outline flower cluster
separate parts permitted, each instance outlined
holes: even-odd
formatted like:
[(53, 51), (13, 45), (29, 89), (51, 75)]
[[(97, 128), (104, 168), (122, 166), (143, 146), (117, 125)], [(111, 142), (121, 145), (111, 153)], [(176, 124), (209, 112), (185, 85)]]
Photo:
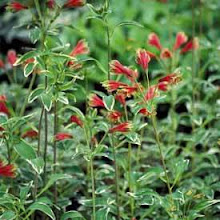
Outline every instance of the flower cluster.
[(188, 42), (188, 38), (184, 32), (178, 32), (176, 36), (176, 39), (174, 44), (172, 50), (163, 47), (157, 34), (153, 33), (150, 34), (148, 38), (148, 44), (154, 47), (158, 50), (160, 51), (160, 58), (163, 59), (171, 58), (173, 57), (173, 53), (177, 51), (177, 50), (181, 50), (178, 52), (181, 54), (183, 54), (189, 51), (198, 49), (199, 47), (199, 43), (198, 38), (194, 38), (189, 41)]
[(12, 164), (4, 165), (4, 164), (0, 159), (0, 176), (5, 177), (14, 178), (16, 174), (15, 173), (15, 166)]
[(8, 116), (10, 115), (9, 110), (6, 104), (7, 99), (5, 95), (0, 95), (0, 113), (2, 113)]

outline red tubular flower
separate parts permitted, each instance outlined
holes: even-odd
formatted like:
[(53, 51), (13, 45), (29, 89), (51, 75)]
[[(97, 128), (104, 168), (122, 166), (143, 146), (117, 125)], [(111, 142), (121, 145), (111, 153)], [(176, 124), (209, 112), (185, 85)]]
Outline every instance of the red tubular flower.
[(78, 41), (76, 45), (70, 54), (70, 56), (74, 57), (78, 55), (88, 54), (89, 52), (89, 50), (87, 42), (83, 39), (79, 41)]
[(124, 94), (120, 92), (121, 93), (117, 93), (115, 97), (116, 100), (120, 102), (124, 107), (126, 103), (126, 98), (125, 94)]
[(113, 111), (108, 114), (108, 119), (113, 122), (115, 122), (119, 121), (120, 117), (121, 119), (122, 113), (118, 111)]
[(70, 134), (66, 133), (57, 133), (55, 136), (55, 140), (58, 141), (69, 139), (72, 139), (74, 137)]
[(109, 130), (109, 133), (121, 132), (124, 133), (129, 132), (132, 128), (132, 124), (129, 122), (124, 122), (122, 123), (117, 125), (113, 127)]
[(150, 114), (150, 112), (145, 108), (143, 108), (139, 110), (139, 113), (145, 116), (149, 116)]
[(102, 83), (102, 84), (106, 89), (108, 92), (113, 92), (120, 88), (124, 88), (122, 87), (127, 86), (127, 84), (120, 82), (112, 80), (109, 80)]
[(11, 11), (16, 12), (23, 10), (28, 9), (28, 7), (16, 1), (11, 3), (10, 4), (9, 2), (8, 7)]
[(47, 3), (47, 7), (51, 9), (53, 9), (55, 5), (55, 0), (48, 0)]
[(89, 105), (92, 107), (105, 107), (103, 100), (98, 96), (96, 94), (92, 94), (89, 98)]
[(6, 96), (4, 95), (0, 95), (0, 102), (6, 102), (7, 100)]
[(22, 138), (28, 138), (26, 137), (30, 138), (34, 138), (32, 139), (37, 138), (38, 138), (38, 132), (34, 130), (29, 130), (25, 132), (22, 136)]
[(173, 50), (176, 50), (180, 48), (183, 44), (187, 42), (188, 38), (185, 34), (184, 32), (178, 32), (176, 36), (176, 40), (174, 45)]
[(10, 63), (12, 67), (15, 62), (16, 62), (17, 58), (16, 52), (13, 50), (9, 50), (7, 54), (7, 59), (9, 64)]
[(162, 59), (172, 58), (172, 52), (167, 48), (163, 48), (165, 49), (162, 49), (160, 56), (161, 60)]
[(157, 92), (157, 86), (151, 86), (148, 90), (145, 96), (145, 100), (148, 101), (152, 99), (158, 95)]
[(70, 117), (70, 121), (73, 123), (75, 123), (81, 127), (83, 127), (83, 123), (80, 119), (80, 118), (75, 115), (73, 115)]
[(115, 60), (113, 60), (110, 64), (111, 72), (112, 72), (116, 74), (121, 74), (126, 76), (129, 80), (133, 82), (136, 77), (137, 79), (138, 74), (137, 71), (135, 71), (127, 67), (122, 65), (119, 61)]
[(121, 93), (124, 93), (126, 97), (129, 97), (138, 91), (138, 87), (134, 86), (129, 86), (127, 85), (123, 87), (121, 91), (123, 92)]
[(138, 49), (136, 53), (136, 60), (137, 64), (141, 66), (143, 69), (143, 70), (147, 71), (145, 70), (148, 69), (148, 63), (149, 63), (151, 59), (147, 51), (143, 49)]
[(166, 82), (167, 84), (172, 85), (177, 84), (180, 80), (181, 82), (181, 76), (180, 74), (172, 73), (173, 74), (168, 74), (168, 75), (160, 79), (159, 80), (160, 84), (162, 82)]
[(5, 66), (5, 65), (3, 61), (3, 60), (0, 59), (0, 68), (4, 68)]
[(155, 47), (160, 50), (162, 49), (162, 46), (161, 46), (159, 37), (154, 33), (151, 33), (148, 38), (148, 44), (150, 44), (150, 45)]
[(77, 7), (81, 7), (85, 5), (85, 0), (68, 0), (64, 5), (64, 7), (68, 8)]
[(146, 52), (150, 57), (151, 58), (156, 58), (156, 55), (153, 53), (149, 51), (146, 51)]
[(5, 166), (1, 160), (0, 161), (0, 176), (12, 178), (16, 177), (15, 176), (15, 166), (12, 164), (6, 165)]
[(0, 113), (5, 113), (3, 114), (9, 115), (9, 111), (5, 103), (6, 102), (0, 102)]
[(199, 47), (199, 42), (198, 38), (193, 38), (195, 39), (190, 40), (184, 47), (181, 51), (180, 53), (182, 54), (192, 50), (197, 50)]
[(168, 89), (168, 82), (164, 81), (163, 82), (159, 82), (157, 85), (158, 89), (162, 91), (167, 91)]

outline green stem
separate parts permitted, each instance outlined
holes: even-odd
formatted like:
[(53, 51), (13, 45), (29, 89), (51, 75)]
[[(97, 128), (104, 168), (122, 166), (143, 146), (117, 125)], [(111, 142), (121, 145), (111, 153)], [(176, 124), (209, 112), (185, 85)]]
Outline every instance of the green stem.
[(92, 156), (90, 160), (91, 175), (92, 187), (92, 195), (93, 211), (93, 216), (92, 220), (96, 220), (96, 202), (95, 187), (95, 182), (94, 171), (93, 156)]
[(28, 89), (28, 93), (25, 99), (24, 103), (20, 112), (20, 116), (23, 116), (26, 108), (27, 107), (28, 99), (29, 96), (32, 90), (32, 88), (34, 84), (36, 78), (36, 74), (33, 74), (30, 84)]
[[(57, 150), (56, 141), (55, 137), (58, 131), (58, 122), (57, 107), (57, 103), (58, 105), (57, 101), (54, 101), (54, 134), (53, 151), (53, 157), (54, 155), (53, 162), (53, 172), (55, 175), (56, 171), (57, 155)], [(57, 202), (57, 194), (58, 196), (57, 189), (57, 185), (55, 181), (54, 186), (54, 193), (53, 191), (54, 199), (54, 203), (56, 206)], [(56, 218), (58, 214), (56, 211)], [(57, 209), (56, 210), (57, 212)]]
[(17, 83), (16, 69), (16, 67), (13, 67), (13, 74), (14, 82)]
[(160, 159), (162, 163), (163, 169), (165, 174), (166, 182), (169, 193), (172, 199), (172, 191), (169, 178), (166, 166), (165, 160), (163, 155), (162, 148), (160, 141), (159, 134), (157, 129), (156, 120), (155, 116), (152, 116), (152, 123), (153, 127), (156, 140), (157, 145), (159, 150), (160, 158)]
[[(48, 113), (46, 109), (44, 109), (44, 116), (45, 114), (44, 121), (45, 126), (44, 129), (45, 134), (44, 147), (44, 172), (43, 176), (44, 184), (46, 183), (46, 178), (47, 174), (46, 176), (47, 168), (46, 169), (47, 165), (47, 156), (48, 140)], [(47, 88), (47, 80), (48, 80), (46, 76), (45, 77), (45, 91)]]
[(8, 161), (8, 165), (9, 164), (11, 163), (11, 156), (9, 143), (7, 139), (5, 139), (7, 150), (7, 155), (8, 159), (7, 157)]
[[(94, 167), (94, 158), (92, 154), (93, 154), (93, 150), (91, 146), (91, 152), (90, 165), (89, 163), (90, 167), (91, 178), (92, 186), (92, 199), (93, 209), (92, 220), (95, 220), (96, 218), (96, 201), (95, 188), (95, 184)], [(86, 142), (89, 149), (90, 147), (90, 141), (89, 141), (90, 139), (88, 134), (87, 133), (86, 127), (84, 125), (84, 131), (86, 138)], [(89, 171), (89, 167), (87, 167), (87, 170)], [(88, 173), (90, 172), (88, 172), (86, 172)]]
[(117, 214), (117, 220), (120, 220), (120, 210), (119, 195), (119, 189), (118, 178), (119, 180), (118, 173), (118, 167), (117, 160), (116, 149), (114, 145), (114, 137), (112, 133), (111, 137), (112, 141), (113, 156), (114, 160), (115, 174), (115, 184), (116, 198)]
[(109, 26), (107, 22), (106, 26), (107, 38), (107, 43), (108, 57), (108, 80), (110, 80), (110, 65), (109, 64), (111, 60), (111, 40)]
[[(128, 143), (128, 180), (129, 192), (131, 193), (133, 192), (132, 185), (132, 176), (131, 178), (132, 172), (132, 148), (131, 143)], [(131, 196), (130, 199), (130, 205), (131, 213), (131, 217), (133, 217), (134, 213), (134, 208), (135, 210), (134, 204), (134, 200)], [(128, 121), (128, 115), (127, 106), (125, 103), (124, 108), (124, 109), (126, 121)]]

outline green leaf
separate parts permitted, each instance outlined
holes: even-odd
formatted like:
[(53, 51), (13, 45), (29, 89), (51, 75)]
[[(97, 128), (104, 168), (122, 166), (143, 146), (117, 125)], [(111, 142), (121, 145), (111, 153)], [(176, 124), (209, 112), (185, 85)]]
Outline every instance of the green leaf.
[(39, 40), (41, 36), (40, 33), (40, 29), (37, 27), (36, 27), (30, 31), (30, 39), (33, 44), (34, 44)]
[(39, 174), (41, 174), (43, 171), (44, 165), (44, 161), (42, 157), (40, 157), (30, 160), (28, 160), (28, 161), (32, 167), (35, 171), (36, 172)]
[(79, 219), (84, 220), (86, 219), (79, 213), (80, 212), (75, 211), (70, 211), (65, 213), (61, 216), (61, 220), (65, 220), (74, 219), (81, 220)]
[(118, 27), (125, 26), (134, 26), (143, 28), (144, 26), (137, 22), (133, 21), (123, 21), (125, 22), (121, 22), (115, 26), (112, 32), (111, 37), (113, 36), (114, 32)]
[(28, 98), (28, 102), (31, 103), (39, 97), (45, 90), (44, 86), (39, 86), (39, 87), (33, 90), (30, 94)]
[(28, 196), (28, 194), (30, 190), (32, 183), (32, 182), (27, 186), (20, 187), (19, 197), (21, 201), (25, 201)]
[(19, 65), (25, 61), (30, 58), (32, 58), (38, 55), (39, 55), (39, 51), (35, 50), (36, 51), (32, 51), (28, 52), (22, 56), (18, 59), (17, 60), (14, 65), (15, 66)]
[(43, 104), (45, 108), (48, 112), (51, 110), (52, 106), (52, 98), (53, 98), (51, 94), (49, 93), (45, 93), (41, 95), (41, 97)]
[(38, 196), (40, 195), (53, 185), (53, 184), (59, 180), (66, 179), (72, 179), (72, 176), (65, 174), (55, 174), (51, 175), (47, 184), (46, 185), (37, 196)]
[(96, 213), (96, 219), (108, 220), (108, 215), (110, 211), (110, 208), (105, 209), (107, 208), (101, 208), (103, 209), (99, 209)]
[(46, 204), (40, 202), (36, 202), (30, 206), (29, 209), (30, 210), (34, 211), (37, 210), (42, 212), (48, 216), (52, 219), (54, 220), (56, 219), (54, 214), (51, 208)]
[(24, 76), (27, 77), (32, 73), (36, 65), (36, 63), (34, 62), (30, 62), (32, 63), (27, 63), (24, 68)]
[(35, 159), (36, 158), (36, 154), (34, 150), (31, 145), (26, 142), (27, 141), (21, 140), (20, 141), (20, 142), (16, 144), (15, 144), (14, 148), (17, 153), (23, 158), (27, 160)]
[(107, 96), (103, 97), (104, 104), (107, 110), (112, 111), (114, 107), (115, 101), (115, 99), (113, 95), (109, 95), (111, 96)]
[(64, 104), (68, 105), (69, 103), (68, 98), (66, 97), (64, 92), (60, 92), (58, 95), (58, 96), (57, 100)]
[(16, 214), (12, 211), (5, 211), (3, 215), (0, 216), (0, 219), (3, 220), (12, 220), (16, 218)]

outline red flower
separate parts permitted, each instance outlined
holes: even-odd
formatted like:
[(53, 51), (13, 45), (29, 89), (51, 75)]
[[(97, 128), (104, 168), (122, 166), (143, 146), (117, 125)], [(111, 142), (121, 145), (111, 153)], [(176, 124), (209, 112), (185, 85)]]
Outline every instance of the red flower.
[(168, 48), (164, 48), (164, 50), (163, 48), (160, 55), (161, 59), (172, 58), (172, 53)]
[(145, 116), (149, 116), (150, 114), (150, 112), (145, 108), (143, 108), (139, 110), (139, 113)]
[(29, 130), (25, 132), (22, 136), (22, 138), (28, 138), (26, 137), (31, 138), (38, 138), (38, 132), (34, 130)]
[(55, 0), (48, 0), (47, 3), (47, 7), (51, 9), (53, 9), (55, 5)]
[(1, 160), (0, 161), (0, 176), (14, 178), (15, 176), (15, 168), (13, 164), (6, 165), (5, 166)]
[(162, 82), (166, 82), (166, 83), (171, 85), (176, 84), (180, 81), (181, 81), (181, 75), (179, 74), (174, 73), (170, 74), (160, 79), (159, 80), (160, 84)]
[(0, 95), (0, 102), (6, 102), (7, 99), (5, 95)]
[(130, 131), (132, 127), (132, 124), (129, 122), (124, 122), (122, 123), (117, 125), (111, 128), (110, 128), (109, 132), (111, 133), (120, 132), (125, 133)]
[(182, 54), (192, 50), (195, 50), (199, 48), (199, 42), (198, 38), (193, 38), (195, 39), (190, 40), (184, 47), (181, 51), (180, 53)]
[(176, 40), (174, 45), (173, 50), (175, 50), (179, 49), (182, 45), (182, 44), (186, 43), (188, 39), (184, 32), (178, 32), (176, 36)]
[(90, 96), (89, 101), (89, 105), (92, 107), (105, 107), (103, 100), (95, 94), (94, 94)]
[(69, 139), (72, 139), (74, 137), (70, 134), (66, 133), (57, 133), (55, 136), (55, 140), (58, 141)]
[(72, 115), (70, 118), (70, 121), (73, 123), (75, 123), (81, 127), (83, 127), (83, 123), (76, 115)]
[(168, 82), (164, 81), (163, 82), (159, 82), (157, 86), (159, 90), (163, 91), (167, 91), (168, 89)]
[(9, 64), (10, 63), (12, 67), (15, 62), (16, 62), (17, 58), (16, 52), (13, 50), (9, 50), (7, 54), (7, 59)]
[(113, 92), (120, 88), (124, 88), (122, 87), (127, 86), (127, 84), (120, 82), (112, 80), (109, 80), (102, 83), (102, 84), (106, 89), (108, 92)]
[(136, 86), (129, 86), (127, 85), (123, 87), (121, 91), (123, 92), (121, 93), (124, 93), (126, 97), (129, 97), (138, 91), (138, 87)]
[(70, 56), (74, 57), (78, 55), (88, 54), (89, 52), (89, 50), (87, 42), (83, 39), (79, 41), (78, 41), (76, 46), (74, 48), (70, 54)]
[(0, 59), (0, 68), (4, 68), (5, 64), (4, 64), (3, 60)]
[(136, 77), (137, 79), (138, 74), (137, 71), (135, 71), (127, 67), (122, 65), (119, 61), (115, 60), (113, 60), (110, 64), (111, 72), (115, 73), (116, 74), (120, 74), (124, 75), (130, 80), (133, 82)]
[(126, 104), (126, 98), (125, 94), (124, 94), (120, 92), (121, 93), (117, 93), (115, 97), (116, 100), (120, 102), (123, 106)]
[(9, 115), (9, 111), (5, 103), (6, 102), (0, 102), (0, 113), (5, 113), (3, 114)]
[(119, 121), (119, 120), (122, 115), (122, 113), (118, 111), (113, 111), (109, 113), (108, 116), (108, 117), (110, 121), (115, 122)]
[(148, 101), (152, 99), (157, 96), (157, 86), (151, 86), (148, 90), (145, 96), (145, 100)]
[(11, 3), (8, 5), (8, 7), (11, 11), (16, 12), (23, 10), (28, 9), (28, 7), (16, 1)]
[(81, 7), (85, 5), (85, 0), (68, 0), (64, 5), (64, 7), (70, 8), (73, 7)]
[(146, 51), (147, 53), (150, 57), (151, 58), (155, 58), (157, 56), (155, 54), (149, 51)]
[(162, 46), (161, 46), (159, 37), (154, 33), (151, 33), (148, 38), (148, 42), (150, 45), (155, 47), (160, 50), (162, 49)]
[(139, 64), (143, 69), (143, 70), (147, 71), (145, 70), (148, 69), (148, 63), (149, 63), (151, 59), (147, 51), (143, 49), (138, 49), (136, 53), (136, 60), (137, 64)]

